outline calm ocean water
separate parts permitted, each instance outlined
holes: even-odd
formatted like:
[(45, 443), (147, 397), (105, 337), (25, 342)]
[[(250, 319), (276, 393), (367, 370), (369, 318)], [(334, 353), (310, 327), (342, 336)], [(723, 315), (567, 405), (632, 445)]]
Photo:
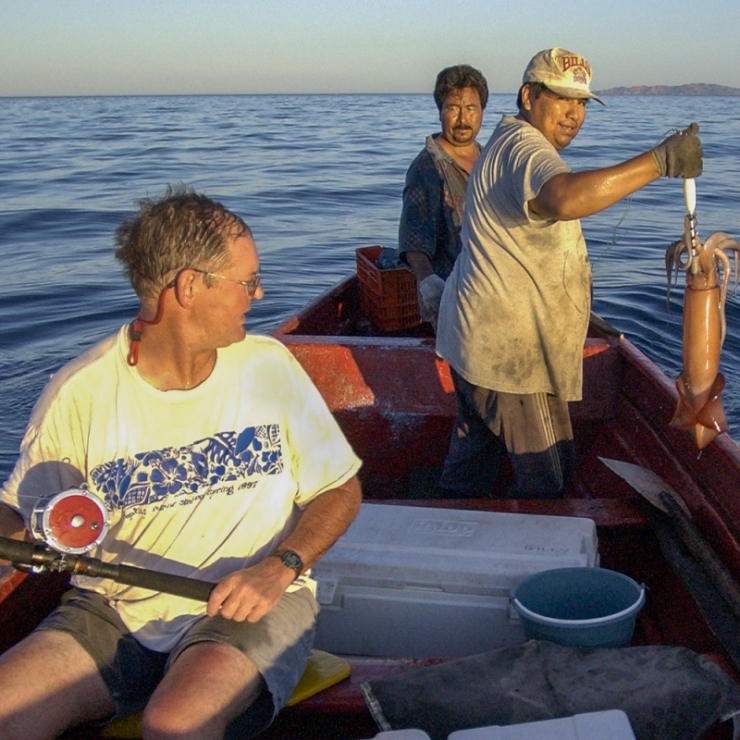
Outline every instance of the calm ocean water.
[[(436, 111), (431, 95), (358, 95), (354, 96), (214, 96), (198, 97), (0, 98), (0, 401), (0, 480), (10, 472), (30, 410), (50, 374), (83, 349), (132, 318), (137, 304), (112, 256), (112, 232), (140, 196), (161, 194), (167, 183), (185, 183), (220, 200), (250, 223), (261, 255), (265, 297), (247, 317), (252, 331), (267, 331), (354, 269), (355, 248), (372, 244), (396, 246), (404, 173), (429, 132), (436, 131)], [(680, 370), (681, 288), (672, 289), (670, 312), (666, 310), (664, 256), (666, 246), (681, 235), (684, 210), (680, 181), (662, 180), (583, 224), (595, 272), (595, 310), (616, 326), (673, 378)], [(740, 155), (740, 98), (664, 98), (613, 97), (606, 108), (591, 106), (584, 129), (565, 156), (575, 170), (615, 163), (650, 148), (674, 128), (698, 120), (705, 154), (705, 174), (697, 182), (700, 236), (721, 230), (740, 238), (740, 189), (736, 180)], [(727, 305), (728, 333), (721, 364), (728, 381), (724, 399), (734, 438), (740, 439), (740, 298), (731, 295)], [(514, 95), (491, 96), (480, 140), (485, 142), (502, 113), (514, 111)]]

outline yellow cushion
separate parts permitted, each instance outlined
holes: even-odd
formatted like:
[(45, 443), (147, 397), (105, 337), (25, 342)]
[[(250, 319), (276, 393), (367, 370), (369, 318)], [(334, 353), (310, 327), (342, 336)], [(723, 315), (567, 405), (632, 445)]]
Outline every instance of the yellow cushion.
[[(310, 654), (306, 668), (286, 705), (292, 706), (337, 683), (350, 675), (350, 666), (348, 662), (341, 658), (326, 652), (314, 649)], [(115, 719), (103, 727), (100, 733), (101, 737), (114, 738), (118, 740), (135, 740), (140, 738), (142, 711), (128, 716)]]
[(291, 706), (302, 701), (348, 677), (351, 669), (349, 664), (346, 660), (326, 652), (314, 649), (310, 654), (306, 668), (286, 705)]
[(103, 727), (100, 732), (100, 737), (113, 738), (117, 740), (138, 740), (141, 736), (141, 722), (143, 711), (124, 717), (114, 719)]

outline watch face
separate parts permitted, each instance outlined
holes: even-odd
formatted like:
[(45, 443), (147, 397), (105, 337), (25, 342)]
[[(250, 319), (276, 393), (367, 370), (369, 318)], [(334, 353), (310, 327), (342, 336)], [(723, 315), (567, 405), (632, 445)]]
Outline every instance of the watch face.
[(281, 556), (281, 560), (286, 566), (299, 572), (303, 566), (302, 558), (295, 552), (290, 550), (285, 550)]

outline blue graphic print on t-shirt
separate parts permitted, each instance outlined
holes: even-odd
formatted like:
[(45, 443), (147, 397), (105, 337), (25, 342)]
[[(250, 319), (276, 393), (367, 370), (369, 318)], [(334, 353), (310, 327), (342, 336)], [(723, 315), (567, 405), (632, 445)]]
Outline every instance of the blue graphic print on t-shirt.
[(252, 476), (274, 475), (282, 472), (284, 466), (279, 425), (270, 424), (256, 427), (248, 427), (240, 432), (222, 432), (189, 445), (139, 453), (131, 458), (122, 458), (95, 467), (91, 472), (91, 480), (103, 496), (108, 510), (121, 509), (158, 502), (168, 497), (194, 494), (201, 488)]

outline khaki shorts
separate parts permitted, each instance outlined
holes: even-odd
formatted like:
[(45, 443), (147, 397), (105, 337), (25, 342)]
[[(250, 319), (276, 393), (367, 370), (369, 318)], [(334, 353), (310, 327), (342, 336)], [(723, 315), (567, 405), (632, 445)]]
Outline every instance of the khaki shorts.
[(256, 665), (262, 676), (266, 688), (247, 713), (253, 715), (248, 724), (257, 731), (264, 729), (289, 699), (306, 666), (314, 636), (318, 606), (309, 589), (303, 588), (293, 592), (286, 592), (276, 606), (256, 623), (205, 616), (194, 624), (170, 653), (160, 653), (144, 647), (131, 635), (116, 612), (102, 595), (79, 588), (69, 593), (62, 604), (38, 626), (36, 630), (56, 630), (69, 633), (93, 658), (116, 705), (116, 716), (126, 716), (143, 708), (169, 667), (184, 649), (198, 642), (213, 641), (235, 646)]

